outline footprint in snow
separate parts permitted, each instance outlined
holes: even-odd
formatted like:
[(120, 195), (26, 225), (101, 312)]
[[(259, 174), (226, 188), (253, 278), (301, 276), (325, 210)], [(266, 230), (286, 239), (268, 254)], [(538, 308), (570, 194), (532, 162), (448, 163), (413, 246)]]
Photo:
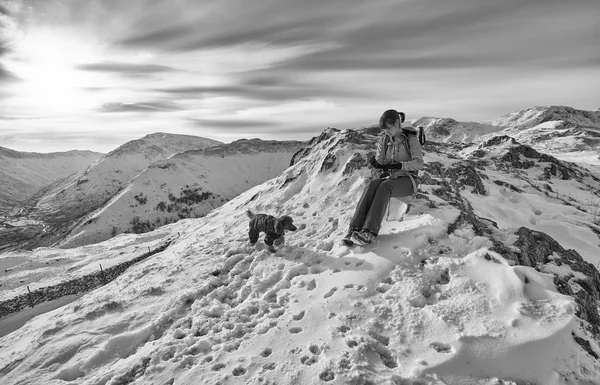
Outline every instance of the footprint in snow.
[(316, 288), (316, 282), (314, 279), (310, 281), (307, 286), (307, 290), (312, 290)]
[(302, 329), (301, 327), (292, 327), (294, 328), (290, 328), (289, 331), (290, 333), (295, 334), (299, 333), (303, 330)]
[(328, 298), (332, 296), (337, 290), (337, 287), (334, 287), (330, 289), (324, 296), (324, 298)]
[(321, 352), (321, 348), (320, 350), (319, 346), (313, 344), (309, 346), (309, 350), (312, 354), (317, 355), (319, 355)]
[(297, 321), (302, 319), (304, 317), (305, 313), (305, 311), (302, 311), (297, 314), (293, 316), (293, 320)]
[(272, 362), (271, 363), (267, 363), (263, 365), (263, 369), (268, 370), (274, 370), (276, 367), (276, 363)]
[(333, 380), (335, 379), (335, 375), (334, 374), (331, 370), (327, 369), (320, 373), (319, 378), (324, 381), (328, 382)]
[(240, 366), (233, 369), (232, 374), (235, 376), (240, 376), (245, 374), (246, 373), (246, 369)]
[(259, 354), (263, 357), (267, 357), (271, 355), (272, 353), (272, 349), (268, 348), (266, 348)]
[(300, 358), (301, 363), (308, 366), (312, 365), (318, 362), (318, 357), (314, 356), (310, 357), (305, 355)]
[(212, 368), (213, 371), (219, 371), (226, 367), (226, 365), (222, 363), (217, 363), (219, 364), (215, 364)]
[(436, 342), (432, 342), (430, 345), (431, 347), (439, 353), (451, 353), (453, 350), (451, 346), (451, 345), (444, 343)]

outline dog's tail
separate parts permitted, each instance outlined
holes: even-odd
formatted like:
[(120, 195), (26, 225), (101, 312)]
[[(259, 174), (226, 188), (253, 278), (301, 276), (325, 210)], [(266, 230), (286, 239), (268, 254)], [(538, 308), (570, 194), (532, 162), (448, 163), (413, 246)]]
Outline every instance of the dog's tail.
[(248, 209), (247, 211), (246, 209), (246, 214), (251, 220), (255, 215), (252, 211)]

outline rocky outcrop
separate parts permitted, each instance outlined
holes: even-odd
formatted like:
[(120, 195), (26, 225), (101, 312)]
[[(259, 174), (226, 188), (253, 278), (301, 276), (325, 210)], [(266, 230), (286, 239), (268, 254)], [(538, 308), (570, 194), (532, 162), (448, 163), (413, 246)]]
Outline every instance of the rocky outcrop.
[[(564, 249), (557, 241), (547, 234), (521, 226), (514, 234), (518, 239), (511, 245), (505, 244), (503, 240), (497, 239), (495, 235), (499, 226), (493, 221), (477, 216), (469, 203), (461, 194), (464, 184), (474, 186), (476, 191), (480, 191), (481, 178), (475, 169), (467, 162), (459, 162), (446, 169), (441, 163), (433, 162), (426, 165), (424, 176), (420, 179), (423, 183), (436, 185), (432, 190), (434, 194), (460, 210), (460, 215), (447, 229), (448, 234), (464, 226), (471, 227), (476, 235), (489, 238), (493, 245), (492, 250), (499, 253), (516, 264), (531, 267), (542, 272), (553, 271), (546, 268), (549, 264), (558, 266), (567, 265), (573, 273), (564, 275), (554, 274), (555, 283), (559, 292), (573, 297), (578, 305), (576, 315), (585, 322), (585, 326), (600, 343), (600, 317), (598, 304), (600, 304), (600, 274), (594, 265), (585, 261), (577, 251)], [(519, 154), (533, 156), (539, 159), (547, 159), (552, 158), (520, 145), (511, 155)], [(592, 349), (586, 349), (589, 342), (579, 337), (578, 343), (585, 349), (594, 353)], [(578, 170), (569, 170), (570, 175), (578, 175)], [(495, 181), (496, 183), (505, 186), (506, 182)], [(519, 191), (516, 187), (508, 185), (514, 191)]]

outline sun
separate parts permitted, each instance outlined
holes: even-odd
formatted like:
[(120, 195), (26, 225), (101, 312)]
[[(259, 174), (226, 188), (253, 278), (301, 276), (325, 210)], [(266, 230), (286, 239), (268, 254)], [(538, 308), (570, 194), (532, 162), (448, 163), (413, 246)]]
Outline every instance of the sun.
[(76, 35), (62, 33), (49, 29), (38, 29), (23, 38), (15, 47), (8, 59), (7, 68), (19, 78), (10, 91), (14, 96), (11, 102), (20, 110), (30, 110), (29, 114), (42, 115), (61, 115), (89, 107), (92, 102), (86, 88), (91, 87), (95, 84), (94, 74), (78, 70), (76, 64), (94, 60), (94, 56), (89, 44)]

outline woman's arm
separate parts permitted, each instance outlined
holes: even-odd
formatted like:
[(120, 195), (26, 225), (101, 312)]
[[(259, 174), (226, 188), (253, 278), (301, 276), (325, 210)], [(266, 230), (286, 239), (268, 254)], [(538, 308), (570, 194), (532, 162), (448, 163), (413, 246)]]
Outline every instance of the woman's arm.
[(421, 146), (417, 135), (408, 135), (410, 151), (411, 161), (402, 162), (402, 170), (409, 171), (417, 171), (423, 168), (424, 164)]
[(387, 145), (389, 138), (387, 134), (383, 134), (379, 139), (376, 144), (376, 149), (375, 160), (381, 165), (385, 162), (386, 152)]

